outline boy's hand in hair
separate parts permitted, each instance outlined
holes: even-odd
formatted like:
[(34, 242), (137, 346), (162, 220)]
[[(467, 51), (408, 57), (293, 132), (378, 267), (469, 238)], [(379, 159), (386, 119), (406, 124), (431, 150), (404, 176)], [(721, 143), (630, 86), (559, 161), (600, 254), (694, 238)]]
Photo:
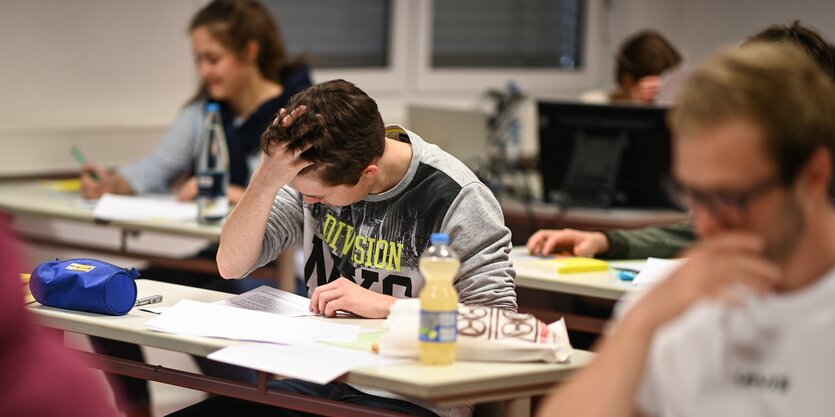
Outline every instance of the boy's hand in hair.
[(279, 179), (283, 183), (287, 183), (291, 180), (303, 169), (313, 163), (302, 158), (301, 154), (307, 150), (309, 146), (290, 150), (291, 141), (277, 139), (286, 135), (286, 130), (290, 128), (307, 110), (306, 106), (300, 106), (290, 112), (283, 108), (279, 110), (279, 115), (265, 133), (263, 139), (263, 151), (259, 170), (263, 169), (270, 173), (271, 177)]
[(288, 114), (287, 110), (284, 108), (280, 109), (279, 115), (277, 119), (281, 127), (288, 128), (300, 117), (307, 112), (307, 106), (301, 105)]

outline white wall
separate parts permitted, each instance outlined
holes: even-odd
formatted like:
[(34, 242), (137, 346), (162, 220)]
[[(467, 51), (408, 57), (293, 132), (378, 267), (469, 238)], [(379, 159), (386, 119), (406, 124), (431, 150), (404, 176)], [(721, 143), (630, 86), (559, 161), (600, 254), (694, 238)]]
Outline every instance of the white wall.
[(196, 86), (186, 28), (194, 7), (191, 1), (146, 0), (138, 1), (81, 0), (77, 1), (45, 0), (0, 0), (0, 55), (3, 63), (0, 81), (0, 127), (42, 127), (137, 125), (143, 126), (167, 123)]
[(612, 4), (608, 19), (614, 41), (608, 61), (611, 69), (611, 56), (621, 41), (632, 33), (644, 28), (656, 29), (666, 35), (683, 53), (690, 62), (698, 62), (720, 47), (737, 43), (773, 24), (788, 24), (799, 19), (803, 24), (812, 26), (831, 41), (835, 40), (835, 4), (830, 0), (735, 0), (731, 1), (715, 0), (607, 0)]
[(165, 127), (196, 87), (196, 78), (192, 69), (190, 48), (185, 31), (196, 2), (156, 0), (130, 1), (87, 0), (73, 1), (49, 0), (38, 1), (16, 0), (0, 0), (0, 148), (0, 175), (19, 175), (54, 171), (65, 172), (78, 168), (67, 150), (72, 142), (80, 146), (91, 160), (112, 164), (123, 163), (152, 149)]
[[(77, 0), (70, 2), (59, 0), (0, 0), (0, 55), (4, 67), (0, 71), (0, 146), (9, 151), (0, 154), (0, 176), (76, 169), (67, 149), (70, 143), (78, 144), (92, 161), (113, 165), (123, 163), (149, 151), (196, 86), (190, 49), (185, 31), (189, 18), (207, 0)], [(316, 80), (340, 77), (354, 81), (377, 99), (384, 117), (388, 122), (401, 123), (406, 119), (406, 102), (418, 101), (463, 107), (477, 106), (487, 88), (502, 88), (512, 78), (524, 89), (540, 94), (572, 96), (582, 89), (599, 83), (597, 68), (602, 43), (599, 35), (602, 12), (600, 0), (590, 0), (590, 34), (586, 40), (588, 67), (575, 73), (531, 70), (511, 71), (427, 71), (430, 9), (429, 0), (394, 0), (394, 37), (391, 43), (391, 67), (384, 70), (315, 71)]]
[[(0, 0), (0, 147), (0, 176), (76, 169), (67, 149), (70, 143), (78, 144), (94, 162), (120, 164), (152, 150), (168, 123), (197, 86), (185, 29), (190, 17), (207, 0), (37, 0)], [(577, 73), (532, 70), (510, 71), (428, 71), (428, 28), (431, 17), (430, 0), (394, 0), (392, 67), (386, 70), (316, 71), (317, 80), (341, 77), (354, 81), (377, 99), (387, 122), (406, 122), (406, 104), (414, 102), (464, 108), (485, 104), (481, 96), (489, 88), (502, 88), (508, 80), (516, 80), (524, 90), (536, 96), (570, 97), (587, 88), (610, 85), (613, 52), (624, 37), (647, 26), (662, 31), (692, 60), (699, 60), (718, 46), (741, 39), (773, 22), (789, 22), (796, 17), (817, 27), (831, 39), (835, 39), (835, 9), (828, 0), (740, 0), (736, 1), (634, 0), (589, 0), (586, 40), (586, 69)]]

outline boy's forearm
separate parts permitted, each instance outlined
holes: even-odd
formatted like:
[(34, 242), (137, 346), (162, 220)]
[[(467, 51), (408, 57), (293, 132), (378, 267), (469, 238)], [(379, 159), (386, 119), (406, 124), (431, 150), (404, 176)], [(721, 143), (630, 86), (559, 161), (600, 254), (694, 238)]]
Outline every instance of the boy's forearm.
[(259, 179), (256, 172), (252, 181), (235, 207), (226, 220), (222, 229), (219, 249), (217, 256), (218, 269), (223, 278), (239, 278), (248, 272), (260, 257), (266, 226), (277, 192), (281, 187), (264, 179)]

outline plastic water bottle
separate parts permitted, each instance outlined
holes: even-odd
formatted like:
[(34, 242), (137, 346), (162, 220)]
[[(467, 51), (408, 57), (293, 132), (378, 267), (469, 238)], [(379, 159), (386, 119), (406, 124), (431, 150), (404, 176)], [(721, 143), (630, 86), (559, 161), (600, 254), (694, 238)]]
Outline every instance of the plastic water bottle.
[(203, 127), (197, 161), (196, 178), (198, 189), (197, 203), (198, 209), (198, 222), (204, 224), (214, 224), (221, 223), (228, 213), (229, 207), (227, 192), (229, 180), (229, 156), (222, 123), (219, 104), (210, 102), (207, 106), (207, 115)]
[(457, 332), (458, 294), (452, 284), (461, 263), (449, 246), (449, 235), (440, 233), (431, 234), (431, 246), (424, 252), (419, 262), (419, 268), (425, 280), (425, 284), (419, 295), (421, 308), (420, 315), (419, 344), (419, 356), (422, 364), (437, 365), (450, 364), (455, 361)]

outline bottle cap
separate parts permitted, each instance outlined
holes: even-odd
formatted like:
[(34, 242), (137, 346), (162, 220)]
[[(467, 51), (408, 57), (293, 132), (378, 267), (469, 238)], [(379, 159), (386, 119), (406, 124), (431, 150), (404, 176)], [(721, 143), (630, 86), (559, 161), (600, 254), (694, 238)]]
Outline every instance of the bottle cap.
[(220, 104), (215, 102), (208, 102), (206, 106), (207, 112), (219, 112), (220, 110)]
[(432, 233), (430, 237), (430, 242), (433, 244), (449, 244), (449, 235), (445, 233)]

